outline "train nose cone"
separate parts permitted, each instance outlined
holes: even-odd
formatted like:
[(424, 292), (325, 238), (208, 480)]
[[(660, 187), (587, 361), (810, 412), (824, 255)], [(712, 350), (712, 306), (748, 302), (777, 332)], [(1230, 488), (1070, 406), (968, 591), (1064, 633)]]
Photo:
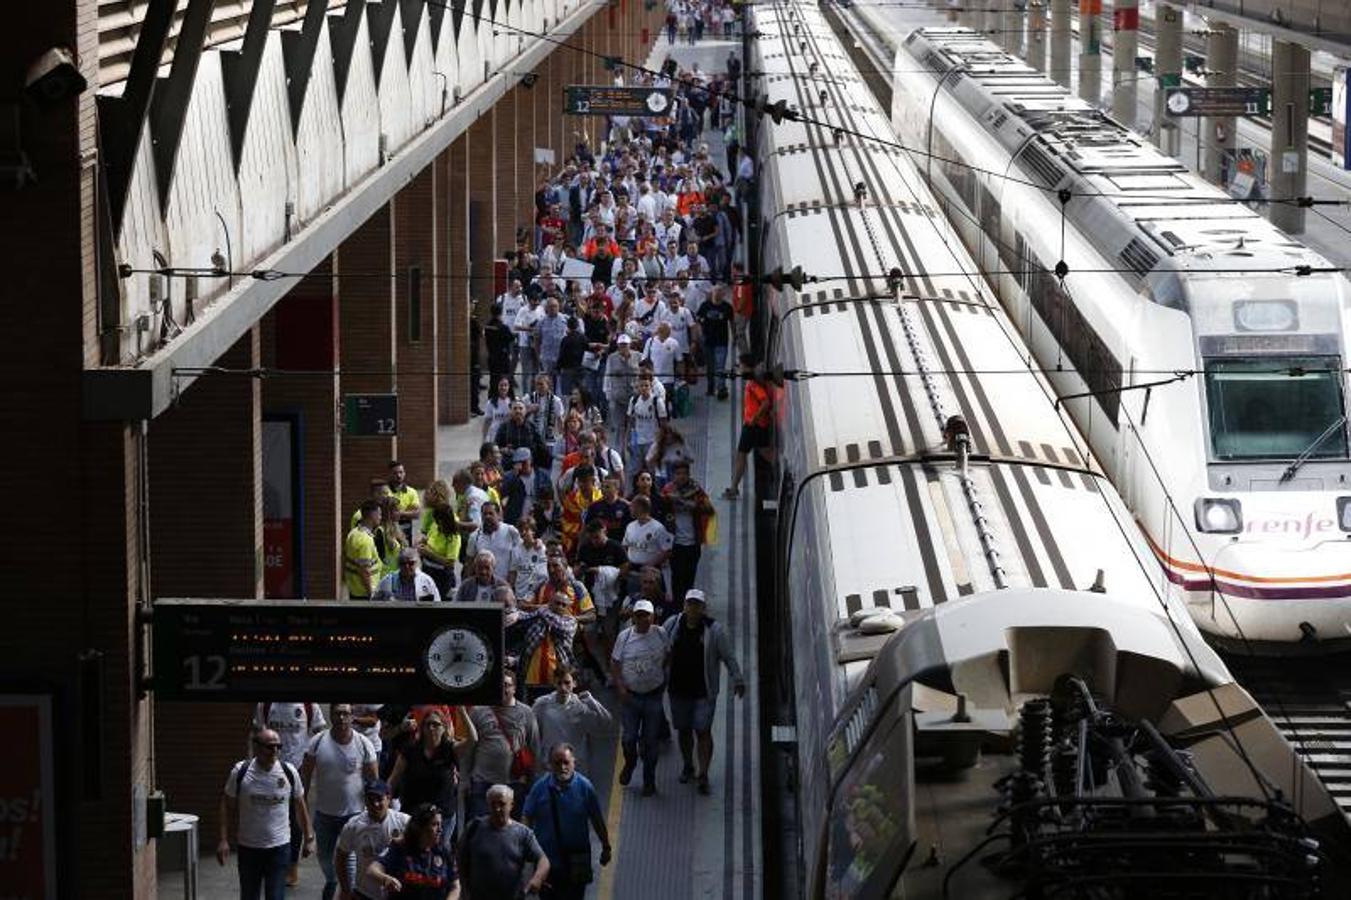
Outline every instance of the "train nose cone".
[(1242, 539), (1220, 546), (1211, 562), (1213, 580), (1207, 601), (1193, 605), (1200, 628), (1225, 639), (1245, 643), (1265, 643), (1300, 644), (1311, 647), (1335, 644), (1344, 646), (1351, 634), (1351, 540), (1307, 540), (1296, 546), (1252, 539)]

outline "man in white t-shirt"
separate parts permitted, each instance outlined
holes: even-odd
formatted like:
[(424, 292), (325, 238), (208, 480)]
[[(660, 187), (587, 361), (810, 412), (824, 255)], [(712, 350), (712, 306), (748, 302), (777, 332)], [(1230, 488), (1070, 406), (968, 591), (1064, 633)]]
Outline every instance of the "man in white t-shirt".
[(522, 309), (528, 308), (528, 303), (519, 279), (513, 279), (510, 284), (508, 290), (499, 296), (496, 303), (501, 312), (501, 321), (512, 329), (517, 339), (510, 349), (509, 368), (508, 373), (513, 376), (519, 361), (521, 343), (521, 334), (515, 331), (515, 325), (518, 315)]
[[(544, 312), (539, 292), (527, 296), (527, 303), (520, 307), (511, 323), (517, 339), (516, 355), (521, 367), (521, 392), (525, 392), (539, 370), (539, 360), (534, 347), (534, 336), (537, 324), (543, 318)], [(503, 321), (508, 321), (504, 314)]]
[(328, 723), (319, 704), (309, 703), (264, 702), (256, 705), (252, 726), (255, 733), (264, 729), (271, 729), (281, 735), (282, 745), (279, 757), (298, 769), (303, 762), (305, 752), (312, 736), (327, 727)]
[(293, 818), (303, 835), (302, 853), (307, 856), (314, 851), (315, 838), (300, 776), (294, 767), (279, 758), (283, 740), (276, 731), (263, 727), (252, 738), (253, 758), (235, 764), (228, 776), (219, 803), (219, 838), (216, 855), (221, 866), (226, 865), (230, 853), (229, 828), (232, 820), (236, 820), (237, 856), (241, 897), (256, 898), (262, 891), (267, 900), (280, 900), (284, 897), (290, 856), (292, 824)]
[(693, 329), (695, 324), (693, 314), (684, 306), (681, 294), (673, 290), (667, 294), (666, 302), (656, 310), (655, 318), (659, 324), (665, 323), (669, 328), (671, 336), (680, 346), (680, 358), (684, 359), (690, 353)]
[(330, 709), (334, 719), (332, 728), (312, 736), (301, 769), (302, 780), (314, 793), (314, 829), (320, 866), (325, 878), (322, 900), (331, 900), (339, 884), (332, 863), (337, 839), (347, 821), (362, 810), (363, 802), (363, 784), (377, 778), (377, 760), (374, 748), (367, 738), (352, 727), (353, 713), (351, 704), (333, 704)]
[(651, 502), (646, 496), (638, 495), (629, 503), (634, 519), (626, 526), (622, 544), (632, 572), (641, 572), (644, 567), (662, 568), (666, 566), (673, 547), (673, 537), (663, 524), (651, 516)]
[(650, 338), (644, 350), (644, 356), (652, 361), (654, 375), (664, 386), (668, 396), (672, 396), (675, 388), (675, 369), (677, 360), (682, 357), (682, 349), (679, 342), (673, 337), (670, 324), (666, 321), (658, 321), (655, 334)]
[(654, 608), (650, 601), (642, 598), (633, 605), (633, 625), (619, 633), (611, 657), (611, 671), (621, 703), (623, 764), (618, 781), (625, 786), (629, 784), (641, 754), (643, 765), (643, 797), (656, 794), (655, 771), (659, 749), (658, 734), (665, 716), (662, 697), (669, 663), (669, 641), (665, 630), (653, 626)]
[[(382, 885), (367, 874), (367, 869), (406, 829), (410, 816), (403, 812), (391, 810), (388, 786), (384, 781), (373, 781), (366, 784), (364, 790), (364, 810), (348, 820), (338, 838), (331, 863), (338, 875), (341, 895), (344, 899), (355, 895), (376, 900), (384, 895)], [(351, 878), (354, 870), (357, 877)]]
[(518, 530), (515, 526), (502, 522), (502, 514), (498, 504), (490, 500), (480, 507), (481, 527), (470, 536), (466, 552), (467, 558), (475, 558), (481, 551), (490, 551), (501, 567), (496, 573), (510, 583), (514, 581), (512, 567), (517, 551), (521, 544), (521, 537)]
[(669, 417), (664, 399), (653, 393), (654, 379), (650, 374), (640, 374), (636, 383), (637, 392), (630, 398), (626, 413), (628, 428), (628, 449), (630, 453), (626, 468), (636, 474), (645, 464), (646, 455), (656, 436), (659, 426)]

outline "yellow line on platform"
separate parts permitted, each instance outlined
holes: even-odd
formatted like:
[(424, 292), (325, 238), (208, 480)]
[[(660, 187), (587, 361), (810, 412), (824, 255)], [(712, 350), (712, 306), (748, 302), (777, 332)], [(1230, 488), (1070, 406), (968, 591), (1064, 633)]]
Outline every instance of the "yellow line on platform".
[(619, 783), (619, 775), (623, 764), (622, 731), (616, 737), (613, 772), (606, 814), (606, 825), (611, 843), (612, 857), (609, 865), (602, 868), (598, 885), (597, 900), (611, 900), (613, 888), (615, 872), (619, 864), (620, 842), (619, 822), (621, 813), (623, 788)]

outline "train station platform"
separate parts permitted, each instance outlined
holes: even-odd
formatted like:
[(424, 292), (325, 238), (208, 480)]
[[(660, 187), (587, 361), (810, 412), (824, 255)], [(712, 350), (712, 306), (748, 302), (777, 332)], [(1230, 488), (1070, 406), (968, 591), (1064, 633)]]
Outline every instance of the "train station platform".
[[(596, 880), (587, 896), (593, 899), (640, 898), (647, 900), (692, 900), (696, 898), (758, 900), (762, 893), (759, 793), (760, 777), (755, 605), (755, 549), (753, 492), (745, 489), (738, 501), (717, 500), (719, 540), (703, 551), (696, 583), (709, 596), (709, 614), (727, 627), (748, 686), (744, 698), (735, 698), (725, 673), (713, 730), (716, 753), (710, 773), (711, 795), (700, 795), (693, 784), (679, 784), (680, 754), (674, 740), (662, 745), (655, 797), (640, 797), (638, 780), (625, 789), (617, 781), (620, 760), (619, 701), (612, 689), (593, 686), (593, 692), (615, 717), (614, 725), (593, 749), (593, 769), (585, 773), (597, 787), (610, 831), (615, 860), (607, 867), (599, 867), (599, 845), (594, 843)], [(729, 484), (740, 423), (739, 385), (732, 384), (732, 397), (724, 402), (705, 396), (703, 384), (693, 385), (694, 415), (676, 421), (695, 460), (693, 476), (716, 499)], [(724, 68), (729, 51), (739, 51), (740, 40), (706, 39), (693, 46), (679, 40), (674, 46), (661, 37), (645, 64), (657, 70), (669, 56), (682, 67), (715, 72)], [(478, 456), (484, 420), (473, 417), (465, 423), (439, 426), (435, 477), (449, 480), (454, 472)], [(197, 897), (223, 897), (237, 894), (236, 866), (219, 867), (213, 856), (214, 834), (202, 834)], [(318, 896), (324, 882), (315, 859), (302, 863), (299, 884), (287, 894), (296, 897)], [(159, 900), (184, 897), (182, 873), (165, 869), (158, 882)], [(722, 133), (708, 130), (703, 137), (714, 161), (726, 158)]]

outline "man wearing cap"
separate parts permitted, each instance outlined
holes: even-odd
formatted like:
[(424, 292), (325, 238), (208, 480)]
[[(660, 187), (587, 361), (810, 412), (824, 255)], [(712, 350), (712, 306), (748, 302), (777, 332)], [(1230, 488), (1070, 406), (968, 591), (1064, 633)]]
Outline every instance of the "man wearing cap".
[[(671, 646), (670, 678), (668, 685), (672, 721), (677, 733), (683, 764), (680, 780), (684, 784), (696, 778), (699, 792), (705, 795), (710, 793), (708, 777), (713, 753), (712, 725), (721, 679), (720, 665), (727, 666), (736, 698), (744, 696), (745, 682), (739, 665), (732, 651), (732, 642), (724, 626), (707, 615), (707, 600), (702, 590), (692, 589), (686, 591), (682, 613), (669, 619), (663, 627)], [(692, 755), (697, 738), (698, 767), (696, 771)]]
[(499, 492), (502, 498), (504, 520), (511, 523), (519, 522), (521, 516), (531, 508), (542, 487), (549, 485), (548, 473), (534, 468), (532, 450), (520, 446), (513, 452), (512, 459), (514, 470), (505, 476), (499, 485)]
[(616, 640), (611, 656), (612, 676), (621, 702), (622, 740), (624, 763), (619, 776), (619, 784), (628, 786), (641, 754), (644, 784), (641, 795), (650, 796), (656, 793), (655, 775), (658, 753), (658, 734), (665, 716), (662, 698), (669, 661), (669, 635), (662, 629), (654, 626), (654, 606), (648, 599), (639, 599), (632, 607), (632, 625), (622, 631)]
[(384, 577), (380, 582), (372, 598), (377, 601), (393, 600), (437, 602), (442, 599), (434, 580), (419, 568), (420, 555), (418, 549), (411, 547), (406, 547), (400, 550), (398, 557), (398, 570)]
[(610, 354), (606, 361), (603, 388), (609, 407), (609, 423), (613, 431), (615, 444), (623, 448), (627, 443), (627, 410), (638, 373), (638, 355), (633, 352), (630, 335), (621, 333), (616, 340), (616, 351)]
[(347, 821), (338, 837), (333, 853), (332, 866), (337, 875), (340, 900), (355, 898), (362, 900), (380, 900), (383, 896), (383, 886), (366, 872), (369, 867), (395, 840), (403, 835), (410, 817), (404, 813), (390, 809), (389, 787), (384, 780), (366, 782), (364, 789), (364, 810)]

